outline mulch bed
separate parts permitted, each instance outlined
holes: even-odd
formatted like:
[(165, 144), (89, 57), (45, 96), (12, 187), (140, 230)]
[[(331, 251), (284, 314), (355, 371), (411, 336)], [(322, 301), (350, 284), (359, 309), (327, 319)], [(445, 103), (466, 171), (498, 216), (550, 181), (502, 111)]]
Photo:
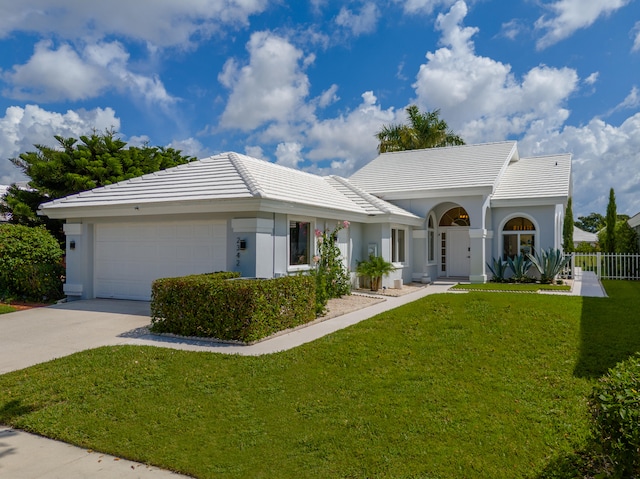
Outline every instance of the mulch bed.
[(10, 304), (0, 303), (0, 305), (4, 305), (12, 307), (18, 310), (25, 310), (40, 307), (50, 306), (52, 304), (40, 303), (18, 302), (11, 302)]

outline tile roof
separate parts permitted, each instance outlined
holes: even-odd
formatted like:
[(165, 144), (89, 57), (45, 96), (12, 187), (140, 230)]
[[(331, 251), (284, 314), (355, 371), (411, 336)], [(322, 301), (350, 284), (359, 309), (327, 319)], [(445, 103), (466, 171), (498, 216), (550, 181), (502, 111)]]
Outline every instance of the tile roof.
[(385, 194), (417, 191), (472, 188), (477, 187), (494, 187), (498, 178), (509, 161), (518, 160), (517, 145), (515, 141), (405, 151), (381, 154), (350, 177), (351, 181), (372, 194), (384, 196)]
[(323, 177), (233, 152), (228, 152), (104, 187), (94, 189), (49, 202), (41, 206), (44, 213), (62, 208), (87, 207), (98, 207), (153, 203), (157, 204), (196, 201), (247, 199), (266, 199), (367, 215), (393, 214), (417, 219), (415, 215), (363, 192), (343, 179), (336, 177)]
[(571, 177), (571, 154), (566, 154), (523, 158), (516, 162), (509, 164), (505, 172), (500, 179), (497, 187), (492, 196), (492, 201), (501, 200), (568, 197), (570, 193)]
[(575, 226), (574, 225), (573, 232), (573, 239), (574, 243), (585, 242), (590, 243), (594, 243), (598, 242), (598, 236), (597, 234), (585, 231)]

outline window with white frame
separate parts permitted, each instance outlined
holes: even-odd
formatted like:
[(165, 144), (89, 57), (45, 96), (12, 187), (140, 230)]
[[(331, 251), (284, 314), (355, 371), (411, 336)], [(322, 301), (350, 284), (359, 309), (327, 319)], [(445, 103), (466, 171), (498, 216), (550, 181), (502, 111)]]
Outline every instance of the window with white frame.
[(507, 221), (503, 229), (503, 260), (507, 261), (507, 258), (513, 258), (521, 253), (525, 256), (529, 254), (534, 254), (536, 242), (536, 232), (534, 224), (529, 219), (522, 217), (517, 217)]
[(434, 219), (431, 214), (428, 219), (428, 262), (431, 263), (435, 262), (435, 251), (436, 247), (435, 240), (435, 234)]
[(300, 266), (309, 265), (313, 256), (313, 248), (311, 222), (302, 220), (289, 220), (289, 266)]
[(397, 263), (402, 263), (406, 261), (405, 254), (405, 248), (406, 234), (405, 229), (401, 228), (391, 228), (391, 258), (392, 262)]

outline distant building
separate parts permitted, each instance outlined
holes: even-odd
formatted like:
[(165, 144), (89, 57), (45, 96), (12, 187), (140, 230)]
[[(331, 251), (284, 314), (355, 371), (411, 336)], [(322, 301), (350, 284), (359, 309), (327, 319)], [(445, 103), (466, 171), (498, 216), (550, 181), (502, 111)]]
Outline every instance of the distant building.
[[(8, 187), (7, 185), (0, 185), (0, 202), (1, 200), (1, 199), (7, 191)], [(4, 223), (8, 222), (8, 218), (4, 215), (1, 212), (0, 215), (0, 223)]]
[(580, 244), (587, 243), (592, 246), (596, 246), (598, 239), (598, 235), (594, 233), (588, 232), (574, 226), (573, 232), (573, 236), (574, 246), (577, 248)]
[(630, 227), (634, 229), (638, 235), (638, 239), (639, 247), (640, 249), (640, 212), (628, 220), (628, 225), (629, 223)]

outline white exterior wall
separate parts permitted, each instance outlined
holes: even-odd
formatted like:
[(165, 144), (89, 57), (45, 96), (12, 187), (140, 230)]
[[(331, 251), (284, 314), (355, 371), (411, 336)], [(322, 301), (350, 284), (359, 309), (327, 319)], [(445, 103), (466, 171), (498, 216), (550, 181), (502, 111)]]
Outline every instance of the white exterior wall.
[[(491, 251), (494, 236), (491, 227), (491, 218), (489, 204), (489, 199), (487, 195), (472, 195), (474, 196), (448, 197), (400, 200), (394, 200), (393, 203), (425, 219), (424, 227), (416, 232), (413, 243), (415, 256), (411, 264), (412, 272), (412, 280), (430, 282), (447, 273), (441, 270), (441, 246), (442, 234), (438, 224), (443, 214), (455, 207), (463, 207), (469, 215), (470, 219), (469, 235), (470, 277), (471, 282), (481, 283), (487, 281), (487, 255)], [(435, 214), (435, 261), (428, 262), (428, 216), (431, 212)]]
[[(531, 220), (535, 226), (536, 241), (536, 250), (552, 248), (558, 248), (562, 241), (562, 215), (558, 216), (558, 207), (563, 209), (562, 205), (552, 205), (550, 206), (508, 207), (493, 208), (492, 212), (494, 236), (493, 247), (490, 258), (486, 261), (501, 257), (503, 249), (503, 244), (502, 231), (506, 222), (515, 217), (522, 216)], [(561, 228), (557, 231), (558, 220)]]
[[(95, 289), (96, 239), (95, 235), (96, 229), (99, 225), (124, 224), (140, 225), (163, 222), (179, 223), (204, 222), (210, 221), (216, 223), (225, 222), (230, 223), (231, 218), (227, 215), (175, 215), (159, 216), (155, 215), (131, 217), (99, 218), (87, 218), (69, 221), (64, 227), (66, 235), (66, 279), (64, 287), (64, 292), (70, 300), (81, 299), (90, 299), (95, 297)], [(226, 270), (234, 272), (236, 247), (235, 238), (232, 245), (227, 239), (226, 264)], [(227, 227), (227, 232), (231, 228)]]

